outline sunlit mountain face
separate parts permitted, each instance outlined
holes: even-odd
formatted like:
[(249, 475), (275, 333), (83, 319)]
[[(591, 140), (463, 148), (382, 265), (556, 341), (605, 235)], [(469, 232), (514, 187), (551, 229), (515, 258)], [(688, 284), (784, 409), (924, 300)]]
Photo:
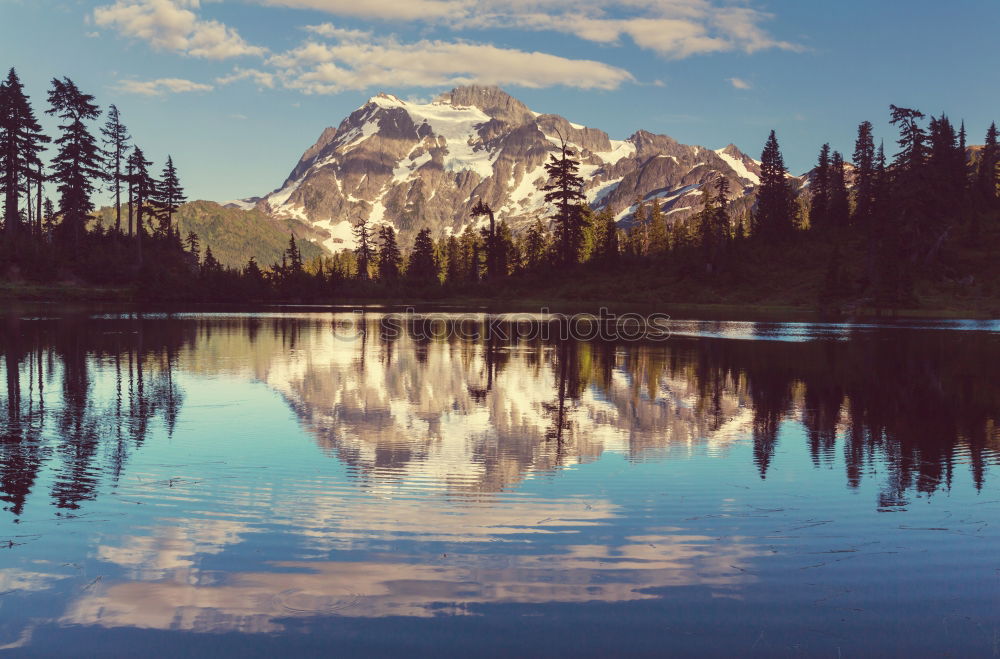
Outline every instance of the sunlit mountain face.
[[(995, 563), (1000, 538), (990, 522), (1000, 510), (995, 472), (1000, 459), (999, 327), (993, 324), (672, 323), (672, 334), (641, 340), (564, 340), (537, 332), (494, 331), (507, 325), (486, 314), (275, 313), (8, 316), (3, 320), (0, 428), (0, 646), (44, 654), (99, 653), (125, 640), (163, 652), (265, 653), (286, 647), (305, 652), (334, 643), (354, 651), (432, 653), (442, 638), (494, 643), (497, 653), (550, 647), (553, 632), (580, 653), (631, 652), (778, 650), (798, 644), (812, 654), (862, 647), (850, 630), (865, 628), (865, 648), (986, 652), (992, 641), (976, 630), (996, 608)], [(614, 620), (633, 631), (624, 637), (596, 620)], [(521, 323), (535, 330), (550, 319), (530, 316)], [(937, 634), (944, 614), (953, 635)]]

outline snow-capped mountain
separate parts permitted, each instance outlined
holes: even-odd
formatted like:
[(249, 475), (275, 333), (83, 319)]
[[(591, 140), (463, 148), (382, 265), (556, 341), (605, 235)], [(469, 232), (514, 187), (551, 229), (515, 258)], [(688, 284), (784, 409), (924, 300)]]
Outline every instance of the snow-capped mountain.
[(335, 127), (328, 128), (304, 154), (282, 186), (266, 196), (236, 203), (256, 207), (278, 218), (295, 218), (313, 227), (315, 240), (332, 251), (353, 246), (352, 225), (364, 216), (374, 223), (392, 223), (405, 245), (420, 228), (429, 227), (438, 236), (461, 232), (471, 221), (470, 210), (481, 198), (516, 229), (550, 213), (541, 188), (547, 181), (544, 164), (565, 139), (579, 157), (588, 201), (595, 209), (609, 208), (626, 224), (637, 203), (658, 197), (671, 220), (687, 217), (701, 204), (700, 186), (726, 176), (733, 200), (746, 196), (759, 181), (760, 165), (731, 144), (719, 150), (681, 144), (669, 137), (640, 130), (625, 140), (612, 140), (605, 132), (573, 123), (558, 115), (533, 113), (526, 105), (495, 87), (468, 86), (454, 89), (428, 104), (406, 102), (386, 93), (375, 96)]

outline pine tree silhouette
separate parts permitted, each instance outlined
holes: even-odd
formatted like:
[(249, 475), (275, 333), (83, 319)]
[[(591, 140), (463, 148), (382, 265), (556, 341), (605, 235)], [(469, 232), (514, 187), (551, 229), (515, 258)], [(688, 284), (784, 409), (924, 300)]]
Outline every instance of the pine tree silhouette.
[(579, 203), (586, 198), (583, 192), (583, 179), (578, 175), (579, 161), (573, 159), (574, 154), (563, 141), (560, 158), (550, 154), (550, 159), (544, 166), (550, 181), (542, 188), (546, 193), (544, 198), (546, 202), (555, 203), (557, 207), (554, 217), (557, 243), (559, 245), (560, 259), (564, 266), (576, 263), (582, 241), (582, 215)]
[(787, 174), (775, 132), (772, 130), (765, 145), (761, 159), (761, 182), (757, 194), (757, 206), (754, 218), (754, 233), (763, 237), (776, 238), (787, 237), (793, 232), (795, 214), (793, 199), (787, 181)]
[(871, 222), (874, 209), (875, 181), (875, 149), (872, 122), (865, 121), (858, 125), (857, 137), (853, 157), (853, 163), (855, 167), (854, 190), (855, 205), (852, 217), (854, 224), (864, 226)]
[(125, 164), (128, 154), (128, 143), (131, 139), (127, 129), (121, 122), (119, 110), (115, 105), (110, 105), (107, 114), (107, 120), (101, 131), (105, 144), (104, 156), (106, 167), (105, 175), (109, 185), (109, 191), (114, 192), (115, 206), (115, 231), (121, 234), (121, 195), (122, 185), (125, 181)]
[[(0, 171), (3, 175), (5, 233), (12, 237), (18, 233), (21, 221), (21, 215), (18, 202), (20, 193), (27, 192), (32, 181), (40, 186), (42, 181), (40, 153), (51, 139), (43, 134), (15, 70), (11, 68), (6, 79), (0, 83)], [(27, 201), (30, 209), (30, 193)]]
[(60, 226), (73, 247), (77, 246), (84, 233), (89, 214), (94, 208), (92, 197), (95, 191), (95, 182), (103, 180), (105, 174), (102, 153), (85, 122), (96, 119), (99, 115), (99, 108), (94, 102), (94, 97), (79, 90), (73, 81), (65, 77), (61, 80), (54, 78), (48, 96), (50, 107), (45, 113), (57, 116), (65, 122), (59, 125), (61, 136), (55, 140), (59, 150), (53, 161), (51, 178), (58, 184), (59, 200), (59, 210), (62, 220)]
[(830, 204), (830, 146), (828, 142), (821, 147), (816, 168), (813, 170), (810, 182), (810, 205), (809, 218), (810, 228), (821, 229), (828, 227)]

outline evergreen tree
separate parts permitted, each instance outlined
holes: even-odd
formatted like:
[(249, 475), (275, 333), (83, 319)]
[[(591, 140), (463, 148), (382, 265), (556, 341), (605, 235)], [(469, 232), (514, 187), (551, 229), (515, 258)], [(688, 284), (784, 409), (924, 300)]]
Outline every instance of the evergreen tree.
[(619, 249), (618, 230), (614, 214), (610, 208), (605, 208), (598, 213), (596, 217), (596, 224), (599, 230), (599, 242), (598, 259), (605, 265), (610, 265), (618, 262), (620, 247)]
[[(19, 208), (19, 194), (28, 191), (32, 181), (40, 186), (42, 179), (40, 153), (50, 140), (42, 131), (15, 70), (11, 68), (6, 79), (0, 83), (0, 171), (3, 177), (5, 231), (9, 237), (17, 234), (21, 221), (21, 214)], [(30, 193), (27, 204), (30, 209)]]
[(790, 235), (793, 231), (795, 215), (794, 201), (787, 182), (785, 166), (775, 133), (772, 129), (761, 156), (761, 181), (757, 194), (757, 207), (754, 219), (754, 233), (763, 237), (778, 238)]
[(917, 110), (890, 105), (891, 121), (900, 131), (900, 137), (897, 142), (901, 149), (896, 155), (895, 166), (903, 173), (911, 173), (921, 169), (926, 161), (926, 133), (917, 122), (926, 116)]
[(198, 235), (194, 232), (190, 230), (185, 240), (187, 251), (195, 257), (196, 261), (200, 261), (200, 243)]
[(46, 238), (52, 235), (56, 221), (56, 213), (54, 205), (50, 198), (46, 198), (44, 202), (44, 217), (43, 234)]
[(367, 218), (361, 218), (354, 226), (353, 230), (356, 242), (355, 252), (357, 261), (357, 277), (363, 281), (369, 280), (369, 265), (373, 259), (373, 250), (371, 242), (371, 233)]
[(510, 226), (505, 220), (501, 220), (496, 229), (494, 240), (494, 247), (493, 262), (496, 277), (506, 277), (509, 273), (511, 262), (515, 252), (513, 232)]
[(630, 228), (629, 236), (630, 250), (632, 254), (644, 256), (648, 254), (649, 248), (649, 231), (646, 212), (641, 199), (637, 197), (634, 205), (636, 210), (633, 214), (632, 224)]
[(218, 260), (214, 256), (210, 246), (207, 246), (204, 259), (202, 263), (201, 270), (203, 276), (212, 276), (222, 272), (222, 267)]
[(714, 228), (714, 233), (719, 244), (724, 244), (730, 240), (730, 228), (728, 198), (730, 192), (728, 179), (724, 176), (720, 176), (716, 184), (716, 207), (713, 220)]
[(1000, 171), (997, 170), (1000, 163), (1000, 144), (998, 144), (998, 130), (995, 122), (990, 125), (987, 131), (983, 148), (980, 156), (977, 180), (977, 186), (980, 204), (984, 210), (992, 211), (997, 207), (997, 188), (1000, 181)]
[(472, 218), (487, 216), (490, 224), (482, 231), (485, 251), (486, 267), (486, 278), (491, 281), (501, 275), (500, 261), (502, 260), (501, 247), (497, 234), (497, 230), (494, 212), (491, 207), (480, 199), (473, 207), (470, 214)]
[(377, 270), (379, 280), (386, 282), (398, 280), (402, 265), (402, 257), (397, 242), (394, 228), (389, 225), (381, 225), (379, 229), (379, 238), (380, 242), (377, 259)]
[(875, 183), (875, 150), (872, 123), (865, 121), (859, 125), (853, 158), (853, 163), (855, 167), (854, 177), (854, 188), (855, 206), (852, 218), (855, 224), (865, 225), (871, 221), (874, 205)]
[(131, 138), (126, 128), (121, 122), (119, 110), (115, 105), (110, 105), (107, 114), (107, 121), (101, 130), (105, 147), (104, 154), (106, 169), (105, 176), (109, 184), (109, 191), (114, 192), (116, 218), (115, 231), (121, 234), (121, 195), (122, 185), (125, 180), (125, 164), (128, 154), (128, 143)]
[(698, 215), (698, 227), (699, 239), (705, 255), (705, 261), (709, 270), (711, 270), (716, 244), (714, 233), (715, 219), (715, 213), (716, 209), (712, 193), (712, 186), (708, 183), (702, 183), (702, 208)]
[(446, 245), (445, 253), (446, 265), (446, 272), (445, 279), (448, 284), (458, 284), (462, 279), (463, 267), (461, 256), (461, 249), (458, 239), (453, 235), (449, 235)]
[(535, 221), (529, 228), (526, 234), (525, 241), (524, 255), (527, 267), (534, 268), (541, 266), (544, 260), (547, 249), (547, 241), (546, 230), (540, 219)]
[(160, 221), (160, 228), (163, 235), (167, 236), (171, 235), (173, 215), (177, 212), (182, 204), (187, 201), (174, 164), (169, 154), (166, 163), (162, 171), (161, 177), (155, 188), (155, 194), (152, 200), (158, 217)]
[(256, 261), (255, 257), (251, 256), (243, 271), (244, 279), (246, 283), (246, 287), (251, 297), (261, 296), (264, 292), (266, 285), (264, 275)]
[(579, 161), (573, 159), (574, 152), (563, 143), (560, 158), (550, 154), (550, 160), (544, 165), (550, 181), (542, 188), (546, 193), (544, 198), (546, 202), (557, 204), (554, 217), (557, 243), (562, 264), (567, 266), (577, 262), (583, 234), (582, 215), (579, 203), (586, 198), (583, 192), (583, 179), (578, 175)]
[(646, 222), (649, 228), (648, 237), (649, 252), (658, 254), (662, 254), (667, 252), (669, 248), (669, 240), (666, 219), (661, 207), (660, 199), (655, 196), (650, 205), (649, 213)]
[(429, 229), (425, 228), (420, 230), (416, 236), (413, 248), (411, 252), (407, 269), (407, 278), (413, 282), (424, 283), (438, 283), (438, 267), (436, 261), (433, 241)]
[(296, 277), (300, 275), (304, 272), (304, 266), (302, 256), (295, 240), (294, 235), (290, 235), (288, 248), (285, 250), (284, 255), (286, 259), (287, 268), (286, 272), (291, 276)]
[(846, 182), (845, 164), (842, 156), (839, 152), (835, 151), (832, 156), (830, 163), (829, 189), (828, 222), (830, 226), (840, 229), (846, 227), (850, 218), (850, 212), (849, 197)]
[(58, 185), (60, 214), (63, 218), (60, 226), (74, 246), (78, 243), (85, 229), (89, 214), (94, 208), (91, 198), (95, 190), (94, 182), (104, 178), (104, 169), (101, 151), (85, 122), (96, 119), (99, 115), (99, 109), (92, 95), (83, 93), (69, 78), (53, 79), (48, 98), (50, 109), (46, 112), (57, 116), (65, 122), (59, 125), (61, 133), (56, 142), (59, 148), (52, 164), (52, 178)]
[(481, 239), (473, 229), (471, 225), (467, 225), (463, 231), (459, 239), (459, 243), (461, 251), (463, 278), (467, 281), (475, 282), (479, 281), (480, 256), (480, 247)]
[(830, 205), (830, 146), (827, 142), (821, 148), (817, 165), (812, 174), (810, 185), (810, 203), (809, 222), (811, 229), (824, 229), (828, 224)]
[[(149, 200), (155, 195), (156, 181), (150, 176), (148, 167), (153, 163), (146, 159), (144, 154), (140, 147), (134, 145), (127, 162), (128, 180), (132, 202), (134, 209), (136, 222), (135, 227), (137, 258), (141, 264), (143, 257), (143, 244), (145, 233), (145, 217), (153, 211)], [(132, 213), (130, 208), (130, 219)]]

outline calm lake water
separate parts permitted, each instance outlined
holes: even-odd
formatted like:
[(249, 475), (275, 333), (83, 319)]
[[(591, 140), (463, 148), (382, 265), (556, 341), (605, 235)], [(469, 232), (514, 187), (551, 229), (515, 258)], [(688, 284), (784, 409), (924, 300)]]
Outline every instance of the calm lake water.
[(979, 656), (1000, 656), (1000, 322), (832, 324), (672, 321), (669, 340), (621, 341), (498, 336), (486, 315), (393, 319), (379, 313), (69, 314), (0, 316), (0, 645), (15, 655), (140, 655), (145, 656), (450, 655)]

